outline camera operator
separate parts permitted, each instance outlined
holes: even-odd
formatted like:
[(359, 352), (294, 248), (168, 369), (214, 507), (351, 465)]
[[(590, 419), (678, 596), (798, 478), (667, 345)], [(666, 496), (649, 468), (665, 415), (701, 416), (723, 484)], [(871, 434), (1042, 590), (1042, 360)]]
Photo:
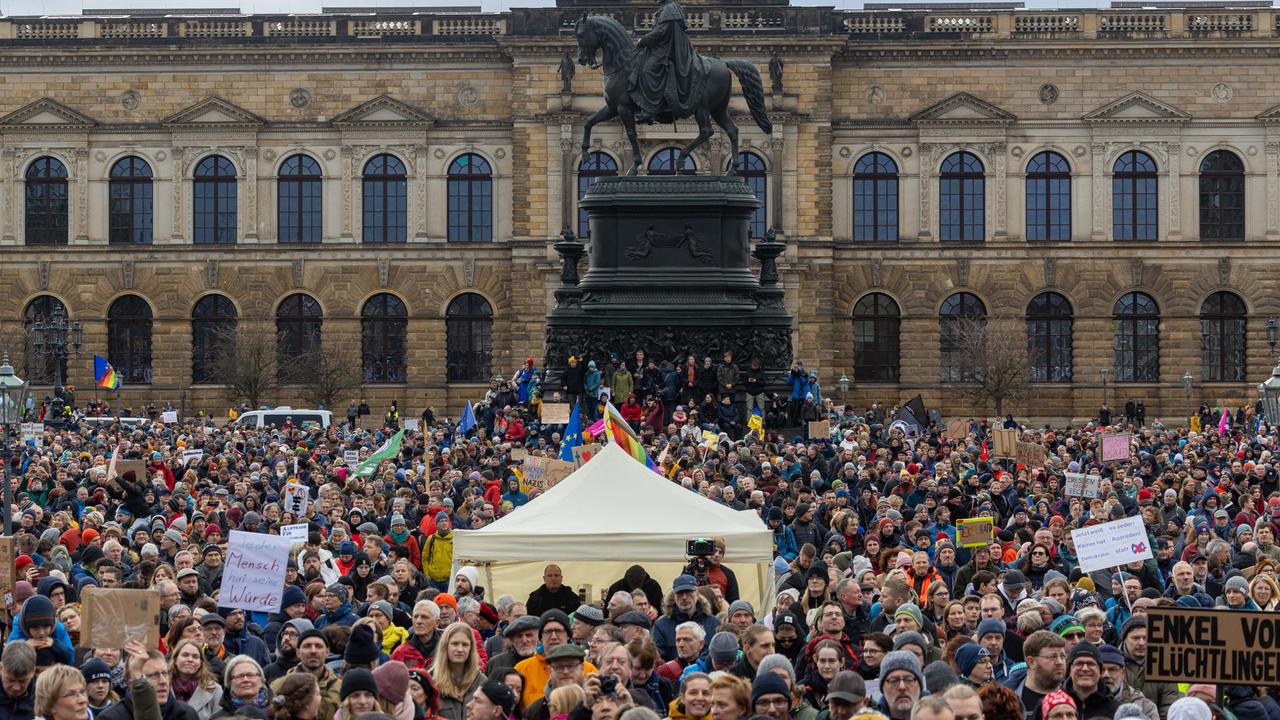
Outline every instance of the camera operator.
[(726, 549), (724, 538), (716, 537), (714, 541), (715, 551), (708, 558), (707, 577), (710, 583), (720, 587), (721, 593), (727, 603), (732, 603), (740, 599), (740, 593), (737, 579), (733, 571), (722, 564)]

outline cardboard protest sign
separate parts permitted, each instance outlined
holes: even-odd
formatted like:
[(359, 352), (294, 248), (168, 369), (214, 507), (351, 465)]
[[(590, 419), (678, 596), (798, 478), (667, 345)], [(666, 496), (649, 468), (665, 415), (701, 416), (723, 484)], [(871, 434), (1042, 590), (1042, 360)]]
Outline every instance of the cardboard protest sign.
[(128, 460), (122, 459), (117, 461), (116, 466), (116, 471), (119, 476), (123, 477), (127, 472), (132, 471), (135, 473), (136, 482), (149, 482), (149, 478), (146, 463), (142, 460)]
[(994, 538), (994, 519), (990, 517), (979, 517), (962, 519), (957, 522), (957, 540), (961, 547), (967, 548), (972, 547), (979, 547), (989, 545)]
[(203, 450), (199, 449), (189, 449), (183, 451), (182, 455), (184, 467), (194, 462), (199, 463), (203, 457)]
[(1043, 467), (1045, 460), (1045, 449), (1041, 444), (1030, 442), (1022, 442), (1020, 441), (1016, 443), (1016, 459), (1017, 463), (1023, 465), (1029, 469)]
[(1153, 554), (1141, 515), (1076, 529), (1071, 532), (1075, 545), (1079, 566), (1085, 573), (1122, 566), (1130, 562), (1152, 558)]
[(951, 439), (965, 438), (969, 430), (969, 424), (966, 420), (960, 419), (951, 419), (946, 424), (946, 438)]
[(1125, 433), (1105, 434), (1100, 437), (1101, 459), (1104, 462), (1129, 460), (1130, 454), (1131, 434)]
[(44, 423), (21, 423), (20, 428), (23, 442), (33, 442), (37, 448), (43, 448)]
[(163, 411), (161, 417), (161, 422), (164, 424), (175, 424), (179, 422), (177, 411)]
[(280, 537), (285, 538), (293, 542), (305, 543), (308, 538), (308, 523), (297, 523), (295, 524), (284, 525), (280, 527)]
[(812, 421), (808, 423), (808, 438), (812, 440), (819, 439), (826, 440), (830, 438), (830, 423), (829, 418), (817, 421)]
[(539, 457), (530, 457), (525, 460), (523, 467), (523, 476), (521, 488), (524, 492), (543, 491), (550, 489), (572, 473), (576, 468), (574, 463), (551, 458)]
[(239, 608), (249, 611), (280, 612), (285, 571), (288, 564), (291, 540), (278, 536), (232, 530), (229, 534), (229, 540), (218, 604), (222, 607)]
[(1067, 497), (1077, 497), (1093, 499), (1100, 497), (1101, 479), (1100, 475), (1090, 475), (1083, 473), (1066, 472), (1065, 475), (1064, 492)]
[(597, 444), (587, 444), (574, 447), (573, 452), (574, 462), (575, 468), (579, 468), (591, 459), (592, 457), (603, 449), (603, 445)]
[(523, 463), (529, 456), (528, 450), (524, 448), (512, 448), (509, 457), (513, 463)]
[(1017, 455), (1017, 429), (997, 429), (992, 432), (993, 438), (993, 451), (992, 456), (996, 458), (1012, 459), (1016, 459)]
[(555, 424), (564, 425), (568, 424), (570, 420), (571, 406), (567, 403), (544, 403), (542, 406), (542, 425), (551, 425)]
[(1146, 678), (1152, 682), (1203, 683), (1256, 686), (1280, 686), (1280, 616), (1273, 612), (1249, 612), (1224, 609), (1197, 609), (1152, 606), (1147, 613), (1148, 638)]
[(127, 642), (137, 640), (150, 649), (159, 645), (160, 611), (160, 592), (155, 589), (100, 588), (89, 584), (81, 593), (81, 612), (80, 647), (97, 649), (120, 649)]
[(349, 467), (354, 467), (359, 464), (359, 450), (345, 450), (343, 453), (343, 457), (344, 463)]
[(294, 517), (300, 517), (305, 515), (307, 502), (309, 499), (309, 489), (298, 483), (288, 483), (283, 487), (281, 495), (282, 509), (294, 515)]
[(0, 595), (10, 592), (14, 587), (16, 581), (14, 563), (16, 556), (13, 536), (0, 536)]
[(404, 428), (409, 431), (419, 431), (421, 421), (416, 418), (408, 418), (403, 421)]

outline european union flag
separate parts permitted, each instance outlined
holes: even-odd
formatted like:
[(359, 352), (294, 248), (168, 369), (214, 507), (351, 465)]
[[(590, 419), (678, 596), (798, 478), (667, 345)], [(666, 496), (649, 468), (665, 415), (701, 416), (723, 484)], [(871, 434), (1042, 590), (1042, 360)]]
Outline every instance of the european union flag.
[(574, 461), (573, 448), (582, 445), (582, 427), (579, 412), (579, 404), (575, 401), (569, 422), (566, 426), (560, 451), (560, 460), (570, 462)]
[(477, 423), (471, 403), (468, 401), (465, 406), (457, 428), (458, 433), (465, 435), (472, 429), (476, 427)]

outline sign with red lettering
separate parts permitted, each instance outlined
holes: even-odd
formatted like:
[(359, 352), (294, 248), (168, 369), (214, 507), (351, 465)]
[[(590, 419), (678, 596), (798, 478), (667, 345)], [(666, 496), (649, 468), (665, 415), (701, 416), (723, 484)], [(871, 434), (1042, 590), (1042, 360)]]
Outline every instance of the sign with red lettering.
[(1148, 639), (1146, 680), (1152, 681), (1223, 684), (1249, 686), (1280, 686), (1280, 615), (1273, 612), (1249, 612), (1226, 609), (1211, 610), (1153, 606), (1147, 609)]
[(279, 536), (232, 530), (230, 534), (221, 588), (218, 600), (219, 607), (240, 608), (248, 611), (279, 612), (281, 608), (285, 571), (289, 561), (290, 539)]

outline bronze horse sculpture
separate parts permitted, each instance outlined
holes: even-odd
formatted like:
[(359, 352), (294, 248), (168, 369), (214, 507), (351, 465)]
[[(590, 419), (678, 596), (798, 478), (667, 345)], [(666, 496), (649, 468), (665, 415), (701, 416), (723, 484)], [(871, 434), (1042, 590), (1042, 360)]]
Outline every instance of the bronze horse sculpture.
[[(606, 105), (585, 121), (582, 149), (585, 154), (589, 149), (592, 128), (598, 123), (620, 117), (633, 152), (633, 161), (625, 175), (636, 175), (642, 162), (636, 130), (638, 103), (629, 82), (633, 64), (637, 59), (636, 45), (627, 31), (619, 22), (608, 16), (585, 16), (574, 24), (579, 50), (578, 64), (598, 68), (597, 53), (603, 51), (604, 93)], [(689, 111), (654, 118), (665, 122), (693, 116), (698, 124), (698, 135), (681, 149), (676, 167), (682, 167), (690, 153), (713, 136), (712, 120), (719, 125), (730, 139), (731, 151), (727, 175), (735, 174), (738, 158), (738, 129), (727, 110), (732, 94), (731, 72), (736, 75), (754, 123), (766, 134), (772, 134), (772, 124), (767, 114), (761, 76), (754, 64), (741, 60), (724, 60), (702, 55), (699, 67), (706, 75), (698, 79), (699, 93), (689, 101)]]

